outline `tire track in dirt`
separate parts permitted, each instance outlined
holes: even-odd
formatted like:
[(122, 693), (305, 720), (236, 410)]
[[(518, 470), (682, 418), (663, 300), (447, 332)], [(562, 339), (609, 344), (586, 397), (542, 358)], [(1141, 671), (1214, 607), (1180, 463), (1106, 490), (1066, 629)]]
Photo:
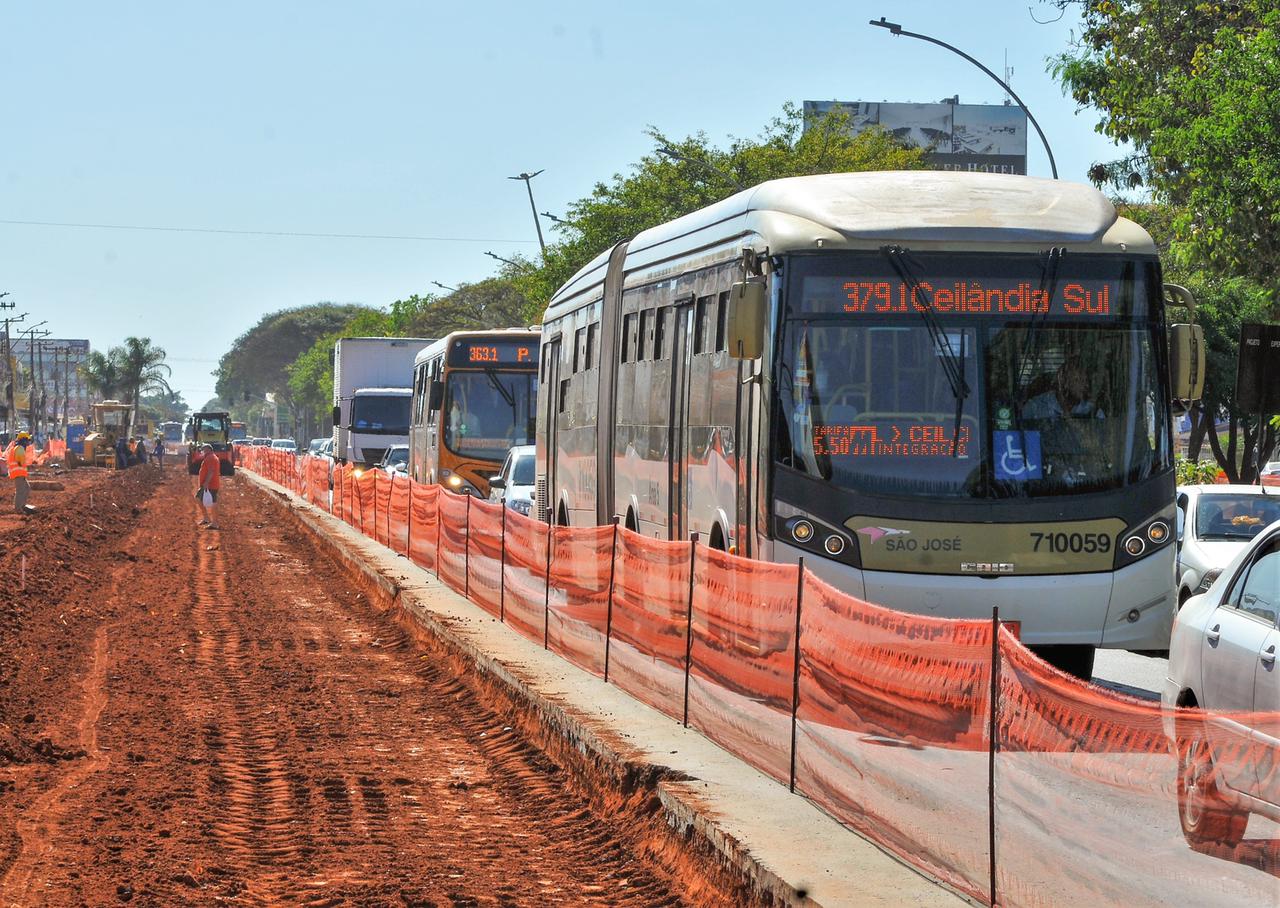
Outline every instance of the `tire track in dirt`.
[(99, 750), (97, 744), (97, 721), (107, 701), (105, 685), (107, 666), (107, 627), (100, 627), (95, 634), (91, 667), (82, 685), (84, 692), (84, 710), (77, 724), (78, 743), (86, 755), (59, 778), (55, 785), (38, 797), (28, 812), (16, 824), (21, 843), (18, 855), (0, 882), (0, 902), (7, 906), (24, 906), (34, 902), (31, 887), (37, 866), (54, 848), (58, 825), (66, 814), (64, 799), (90, 775), (107, 767), (111, 760)]
[(530, 742), (531, 718), (491, 699), (483, 685), (458, 675), (452, 658), (401, 616), (379, 611), (258, 493), (232, 479), (222, 486), (219, 532), (194, 529), (194, 501), (175, 482), (165, 489), (143, 547), (156, 563), (131, 593), (136, 606), (122, 617), (99, 675), (109, 696), (97, 723), (101, 749), (112, 761), (65, 794), (65, 809), (28, 877), (42, 904), (251, 904), (463, 906), (570, 905), (664, 906), (740, 903), (690, 870), (696, 864), (666, 845), (665, 832), (636, 822), (624, 798), (599, 794)]

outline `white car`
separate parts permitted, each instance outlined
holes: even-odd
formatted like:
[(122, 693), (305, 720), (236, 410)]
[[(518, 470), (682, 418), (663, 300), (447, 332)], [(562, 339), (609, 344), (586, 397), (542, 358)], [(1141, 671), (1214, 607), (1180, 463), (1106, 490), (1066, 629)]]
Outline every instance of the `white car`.
[(1280, 822), (1280, 775), (1275, 765), (1280, 755), (1280, 674), (1276, 662), (1280, 639), (1280, 520), (1259, 532), (1223, 571), (1206, 592), (1189, 600), (1176, 618), (1171, 639), (1167, 679), (1162, 694), (1165, 730), (1175, 744), (1178, 761), (1177, 793), (1180, 820), (1186, 840), (1195, 848), (1232, 847), (1242, 840), (1251, 812)]
[(408, 475), (409, 447), (405, 445), (393, 445), (387, 449), (377, 467), (391, 476), (398, 475)]
[(1207, 485), (1180, 486), (1177, 491), (1177, 585), (1179, 606), (1193, 595), (1205, 592), (1228, 563), (1266, 526), (1280, 519), (1280, 489), (1246, 485)]
[(284, 450), (296, 454), (297, 448), (296, 442), (292, 439), (280, 438), (271, 440), (270, 447), (277, 450)]
[(1262, 476), (1268, 478), (1273, 477), (1280, 478), (1280, 460), (1267, 462), (1262, 471)]
[(535, 445), (521, 445), (510, 449), (498, 475), (490, 480), (490, 501), (503, 502), (506, 506), (528, 517), (532, 509), (535, 480)]

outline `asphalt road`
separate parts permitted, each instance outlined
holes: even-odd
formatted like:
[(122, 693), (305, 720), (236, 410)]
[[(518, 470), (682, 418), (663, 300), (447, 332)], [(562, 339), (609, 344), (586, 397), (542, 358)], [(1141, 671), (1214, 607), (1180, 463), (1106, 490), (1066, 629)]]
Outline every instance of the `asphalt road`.
[(1167, 673), (1168, 659), (1163, 657), (1149, 656), (1122, 650), (1098, 649), (1095, 657), (1094, 682), (1129, 695), (1149, 699), (1158, 700)]

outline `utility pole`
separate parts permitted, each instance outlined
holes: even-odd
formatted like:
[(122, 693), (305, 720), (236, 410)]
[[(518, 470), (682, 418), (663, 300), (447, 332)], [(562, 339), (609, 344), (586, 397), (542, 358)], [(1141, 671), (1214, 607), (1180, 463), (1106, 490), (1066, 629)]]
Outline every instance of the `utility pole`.
[[(58, 434), (65, 439), (65, 431), (67, 423), (67, 411), (69, 391), (69, 362), (70, 346), (58, 346), (53, 349), (55, 360), (55, 395), (54, 406), (55, 426)], [(58, 356), (62, 357), (61, 368), (58, 368)]]
[(508, 177), (508, 179), (524, 181), (527, 189), (541, 251), (545, 259), (545, 244), (539, 218), (531, 188), (531, 180), (545, 170), (540, 170), (533, 173), (523, 172), (515, 176)]
[(28, 335), (29, 368), (31, 375), (29, 394), (29, 422), (30, 430), (33, 436), (37, 433), (36, 396), (35, 347), (38, 339), (37, 335), (44, 337), (49, 335), (49, 331), (37, 331), (42, 325), (47, 324), (47, 320), (32, 326), (18, 333)]
[[(13, 386), (15, 379), (12, 367), (10, 335), (10, 324), (21, 321), (27, 317), (25, 313), (20, 316), (4, 318), (3, 343), (4, 376), (6, 381), (6, 404), (5, 429), (9, 435), (13, 435), (14, 401), (14, 390)], [(16, 308), (16, 303), (11, 301), (5, 302), (3, 298), (9, 296), (9, 292), (0, 293), (0, 311), (10, 311)]]

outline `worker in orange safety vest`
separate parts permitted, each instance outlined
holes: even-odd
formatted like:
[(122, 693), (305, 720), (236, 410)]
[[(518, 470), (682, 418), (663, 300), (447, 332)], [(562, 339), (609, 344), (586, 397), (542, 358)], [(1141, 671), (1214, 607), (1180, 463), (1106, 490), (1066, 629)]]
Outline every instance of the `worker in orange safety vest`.
[(31, 457), (32, 438), (29, 432), (20, 431), (13, 444), (9, 447), (6, 458), (9, 477), (13, 480), (15, 487), (15, 508), (18, 513), (33, 513), (35, 508), (27, 504), (30, 490), (28, 479), (28, 467)]

